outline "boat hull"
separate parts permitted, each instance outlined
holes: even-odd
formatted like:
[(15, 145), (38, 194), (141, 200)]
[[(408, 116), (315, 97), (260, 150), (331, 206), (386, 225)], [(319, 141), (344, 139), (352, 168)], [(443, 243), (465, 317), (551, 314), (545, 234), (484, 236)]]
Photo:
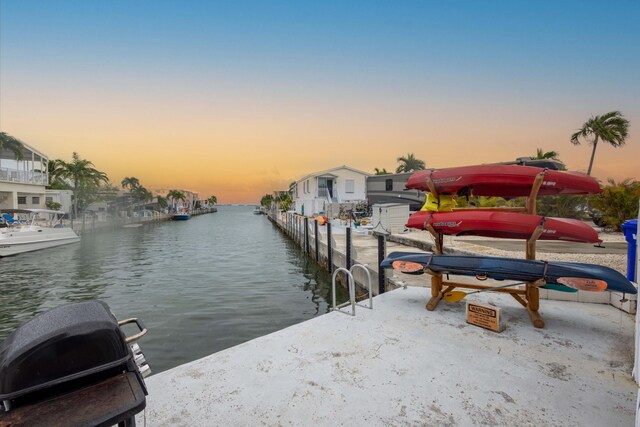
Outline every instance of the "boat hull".
[(172, 216), (172, 220), (177, 221), (182, 221), (189, 220), (191, 216), (188, 214), (175, 214)]
[(484, 196), (515, 197), (529, 196), (537, 175), (544, 172), (544, 178), (537, 195), (594, 194), (602, 191), (596, 180), (588, 175), (577, 172), (550, 170), (530, 166), (508, 165), (476, 165), (443, 169), (418, 171), (409, 178), (406, 185), (407, 188), (425, 191), (430, 191), (425, 180), (430, 177), (439, 194), (450, 194)]
[(439, 255), (438, 254), (393, 252), (381, 264), (381, 268), (391, 268), (394, 261), (402, 261), (419, 263), (424, 267), (436, 272), (469, 276), (478, 276), (487, 277), (498, 280), (514, 280), (528, 282), (533, 282), (539, 279), (545, 279), (547, 283), (564, 286), (557, 280), (562, 277), (582, 278), (604, 280), (607, 284), (606, 290), (636, 294), (637, 290), (633, 284), (627, 280), (625, 276), (617, 271), (607, 267), (591, 264), (560, 262), (549, 262), (534, 260), (480, 256)]
[(0, 234), (0, 257), (12, 256), (17, 254), (55, 247), (79, 242), (80, 238), (72, 229), (64, 228), (52, 228), (28, 227), (22, 230), (20, 229), (15, 230), (7, 229)]
[(597, 243), (601, 242), (596, 231), (588, 225), (581, 221), (573, 219), (557, 218), (521, 213), (481, 210), (470, 210), (466, 211), (439, 212), (421, 211), (411, 215), (406, 225), (408, 228), (425, 229), (427, 221), (437, 232), (447, 235), (472, 235), (499, 238), (522, 239), (529, 239), (544, 219), (543, 232), (539, 240), (557, 240), (587, 243)]

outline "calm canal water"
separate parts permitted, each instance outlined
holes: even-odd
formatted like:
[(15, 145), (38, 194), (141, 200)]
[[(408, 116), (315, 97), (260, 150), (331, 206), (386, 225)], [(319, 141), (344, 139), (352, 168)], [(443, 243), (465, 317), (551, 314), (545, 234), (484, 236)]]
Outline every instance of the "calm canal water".
[[(156, 373), (328, 312), (332, 279), (262, 215), (253, 215), (251, 206), (220, 206), (217, 213), (198, 216), (184, 222), (167, 222), (82, 236), (82, 243), (0, 259), (0, 340), (21, 323), (50, 308), (70, 302), (97, 299), (105, 301), (119, 319), (140, 317), (150, 332), (139, 342), (154, 373)], [(339, 300), (346, 300), (345, 295), (338, 295)]]

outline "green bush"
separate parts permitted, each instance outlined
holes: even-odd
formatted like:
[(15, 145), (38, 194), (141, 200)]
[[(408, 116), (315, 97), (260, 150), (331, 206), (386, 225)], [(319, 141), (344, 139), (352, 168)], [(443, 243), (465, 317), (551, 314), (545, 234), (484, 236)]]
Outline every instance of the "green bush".
[(613, 179), (609, 179), (607, 186), (603, 187), (603, 192), (596, 195), (590, 196), (589, 202), (592, 210), (592, 216), (596, 224), (608, 226), (617, 231), (621, 231), (621, 224), (626, 220), (638, 218), (638, 211), (640, 196), (640, 182), (629, 179), (616, 183)]

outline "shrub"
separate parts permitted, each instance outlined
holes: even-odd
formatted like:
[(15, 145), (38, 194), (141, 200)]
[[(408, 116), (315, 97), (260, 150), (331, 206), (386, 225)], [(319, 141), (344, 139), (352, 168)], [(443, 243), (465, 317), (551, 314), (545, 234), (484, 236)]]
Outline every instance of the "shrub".
[(612, 179), (608, 179), (608, 185), (603, 188), (603, 193), (591, 196), (589, 200), (593, 217), (595, 222), (609, 226), (617, 231), (621, 230), (621, 224), (626, 220), (638, 218), (638, 211), (640, 196), (640, 182), (629, 179), (617, 183)]

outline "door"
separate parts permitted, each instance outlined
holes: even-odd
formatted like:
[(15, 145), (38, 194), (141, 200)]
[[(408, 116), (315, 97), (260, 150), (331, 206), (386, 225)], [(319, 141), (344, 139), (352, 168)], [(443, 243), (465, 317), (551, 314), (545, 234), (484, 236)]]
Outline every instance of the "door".
[(329, 198), (332, 200), (333, 200), (333, 179), (327, 179), (326, 181), (326, 185)]

